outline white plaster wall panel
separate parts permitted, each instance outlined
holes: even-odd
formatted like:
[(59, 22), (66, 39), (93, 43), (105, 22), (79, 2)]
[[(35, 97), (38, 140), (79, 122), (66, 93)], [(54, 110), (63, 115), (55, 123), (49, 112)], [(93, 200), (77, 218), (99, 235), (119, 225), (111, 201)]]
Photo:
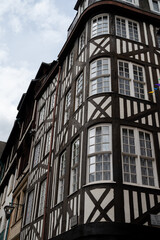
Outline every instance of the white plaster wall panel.
[(89, 102), (88, 103), (88, 122), (90, 119), (92, 114), (96, 108), (97, 107), (93, 106), (94, 105)]
[(131, 104), (130, 100), (127, 100), (127, 117), (130, 117), (131, 115)]
[(141, 193), (141, 197), (142, 207), (142, 211), (144, 214), (147, 210), (146, 196), (146, 194), (145, 193)]
[(134, 212), (134, 218), (140, 217), (139, 216), (138, 203), (138, 199), (137, 192), (133, 191), (133, 198)]
[(89, 56), (91, 57), (96, 48), (96, 46), (92, 43), (90, 43), (89, 52)]
[(137, 102), (134, 101), (133, 103), (134, 109), (134, 114), (137, 114), (138, 113), (138, 109)]
[(148, 118), (148, 124), (152, 126), (153, 126), (152, 115), (149, 115)]
[(142, 52), (140, 55), (141, 57), (141, 61), (145, 61), (145, 56)]
[(127, 51), (126, 41), (122, 41), (123, 53), (126, 53)]
[(159, 127), (160, 127), (160, 123), (157, 111), (155, 114), (156, 126)]
[(124, 102), (123, 98), (121, 98), (119, 99), (120, 103), (120, 118), (123, 119), (124, 119)]
[(158, 63), (158, 59), (157, 54), (154, 54), (155, 62), (156, 65), (160, 64)]
[(124, 207), (125, 217), (125, 221), (126, 223), (130, 223), (130, 211), (129, 196), (129, 191), (128, 190), (124, 190)]
[(143, 26), (144, 32), (145, 42), (147, 46), (148, 44), (148, 40), (147, 31), (146, 24), (147, 23), (143, 22)]
[[(149, 67), (149, 73), (150, 77), (151, 87), (152, 88), (151, 91), (155, 90), (154, 89), (153, 78), (152, 72), (152, 68), (150, 67)], [(153, 101), (156, 102), (155, 95), (155, 93), (152, 94), (153, 97)]]
[(154, 196), (155, 195), (151, 194), (149, 195), (150, 205), (151, 208), (155, 206)]
[(118, 39), (116, 39), (117, 50), (117, 54), (120, 54), (121, 53), (120, 44), (120, 40)]
[(85, 204), (84, 209), (84, 222), (85, 224), (92, 211), (95, 206), (91, 200), (90, 199), (90, 198), (87, 193), (85, 193), (85, 197), (84, 204)]
[(155, 48), (156, 46), (154, 33), (154, 29), (153, 25), (150, 24), (149, 26), (152, 39), (153, 45)]
[(150, 54), (151, 53), (147, 52), (147, 57), (149, 64), (151, 62), (150, 58)]
[(133, 51), (132, 45), (133, 44), (129, 42), (128, 45), (129, 52)]

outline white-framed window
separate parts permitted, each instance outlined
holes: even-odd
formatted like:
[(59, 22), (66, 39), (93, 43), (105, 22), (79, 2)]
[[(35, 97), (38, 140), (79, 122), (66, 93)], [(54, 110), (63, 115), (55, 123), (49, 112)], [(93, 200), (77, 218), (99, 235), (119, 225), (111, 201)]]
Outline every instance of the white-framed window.
[(80, 142), (79, 138), (75, 140), (72, 145), (72, 150), (71, 167), (71, 188), (70, 192), (72, 193), (78, 190), (78, 186), (79, 182), (78, 183), (79, 179), (78, 181), (79, 175), (79, 169), (80, 153)]
[(68, 70), (70, 70), (73, 65), (74, 59), (74, 54), (72, 50), (69, 56), (69, 61)]
[(51, 129), (47, 132), (46, 137), (45, 150), (45, 155), (49, 153), (50, 149), (51, 139), (52, 130)]
[(133, 4), (139, 6), (139, 0), (121, 0), (121, 1)]
[(78, 78), (76, 81), (76, 95), (75, 102), (76, 100), (75, 105), (75, 110), (82, 104), (83, 98), (83, 72)]
[(93, 95), (98, 93), (107, 92), (111, 91), (110, 74), (110, 59), (108, 58), (99, 58), (101, 59), (97, 59), (90, 64), (90, 95)]
[(122, 157), (123, 177), (123, 181), (126, 183), (130, 183), (148, 186), (155, 187), (157, 187), (158, 183), (157, 181), (156, 164), (155, 160), (154, 151), (153, 141), (151, 133), (135, 128), (127, 127), (122, 127)]
[(59, 188), (58, 199), (59, 203), (61, 201), (63, 201), (64, 193), (65, 176), (66, 160), (66, 151), (64, 152), (63, 153), (60, 158), (60, 164), (59, 179)]
[(44, 120), (45, 114), (45, 104), (41, 109), (39, 113), (39, 127), (41, 125)]
[(149, 3), (151, 11), (153, 11), (157, 13), (160, 13), (160, 0), (149, 0)]
[(116, 19), (116, 35), (124, 38), (129, 38), (127, 39), (133, 40), (139, 42), (140, 40), (140, 36), (139, 23), (129, 19), (124, 18), (117, 16)]
[(26, 210), (25, 223), (25, 225), (29, 224), (31, 220), (32, 209), (33, 205), (33, 201), (34, 191), (32, 191), (28, 194), (28, 198)]
[(144, 67), (141, 66), (133, 63), (119, 60), (118, 63), (118, 69), (119, 87), (119, 93), (122, 94), (130, 96), (133, 96), (137, 98), (143, 99), (147, 99), (147, 95), (146, 84)]
[(38, 142), (35, 147), (34, 151), (33, 162), (33, 167), (34, 167), (39, 163), (40, 159), (40, 154), (41, 146), (41, 142)]
[(112, 159), (111, 140), (111, 126), (109, 125), (98, 125), (89, 129), (88, 134), (88, 182), (105, 181), (110, 181), (112, 178), (112, 162), (111, 157)]
[(66, 123), (69, 119), (70, 115), (70, 111), (71, 99), (71, 91), (70, 89), (66, 95), (65, 100), (65, 110), (64, 119), (64, 123)]
[(99, 15), (93, 18), (92, 21), (91, 37), (95, 37), (103, 34), (108, 34), (109, 32), (109, 19), (108, 15), (104, 14), (105, 15)]
[(86, 37), (85, 32), (84, 30), (79, 39), (79, 53), (82, 51), (85, 45), (85, 39)]
[(38, 212), (38, 216), (39, 218), (42, 214), (43, 216), (44, 210), (45, 200), (46, 186), (46, 178), (40, 185), (40, 195), (39, 199)]

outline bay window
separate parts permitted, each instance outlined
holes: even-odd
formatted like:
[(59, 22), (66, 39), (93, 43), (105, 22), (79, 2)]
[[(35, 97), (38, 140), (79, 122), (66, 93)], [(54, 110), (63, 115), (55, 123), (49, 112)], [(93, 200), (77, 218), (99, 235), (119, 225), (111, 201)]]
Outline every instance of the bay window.
[(110, 33), (109, 32), (109, 19), (108, 15), (99, 15), (95, 17), (94, 17), (92, 21), (91, 37), (95, 37), (99, 35), (106, 34)]
[(122, 130), (122, 156), (123, 174), (123, 178), (124, 182), (137, 184), (141, 185), (152, 186), (157, 186), (157, 181), (156, 164), (155, 160), (153, 144), (152, 136), (149, 132), (142, 131), (136, 128), (123, 127)]
[(129, 3), (136, 5), (139, 5), (139, 0), (121, 0), (121, 1)]
[(111, 91), (110, 75), (110, 59), (108, 58), (103, 58), (93, 61), (90, 65), (90, 95), (93, 95), (98, 93), (107, 92)]
[(139, 24), (136, 22), (125, 18), (119, 17), (117, 15), (116, 20), (116, 35), (121, 37), (131, 39), (129, 40), (138, 41), (136, 42), (140, 41), (140, 37)]
[(150, 9), (155, 12), (160, 13), (160, 0), (149, 0)]
[(111, 167), (112, 169), (111, 162), (111, 127), (108, 125), (99, 125), (101, 126), (96, 126), (89, 129), (88, 136), (88, 158), (89, 182), (102, 181), (107, 180), (111, 180), (112, 178)]
[(119, 87), (119, 93), (122, 94), (130, 96), (133, 96), (137, 98), (143, 99), (147, 99), (147, 93), (146, 89), (145, 76), (144, 69), (143, 67), (133, 63), (119, 60), (118, 63), (118, 69)]

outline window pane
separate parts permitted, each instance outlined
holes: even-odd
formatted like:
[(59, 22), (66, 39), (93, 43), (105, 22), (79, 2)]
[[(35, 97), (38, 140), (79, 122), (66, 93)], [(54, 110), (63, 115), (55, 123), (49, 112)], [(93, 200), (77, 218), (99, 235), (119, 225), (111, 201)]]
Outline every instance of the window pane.
[(42, 182), (40, 189), (40, 194), (39, 203), (38, 212), (38, 216), (39, 216), (43, 215), (44, 211), (45, 198), (46, 188), (46, 180)]
[(152, 160), (146, 159), (141, 158), (141, 168), (142, 182), (144, 185), (155, 186), (154, 176), (153, 165)]
[(93, 37), (103, 34), (107, 34), (108, 32), (108, 17), (106, 16), (102, 16), (95, 18), (92, 22), (92, 37)]
[(30, 223), (32, 210), (33, 202), (33, 191), (29, 193), (28, 196), (28, 201), (26, 211), (26, 215), (25, 224), (26, 224)]

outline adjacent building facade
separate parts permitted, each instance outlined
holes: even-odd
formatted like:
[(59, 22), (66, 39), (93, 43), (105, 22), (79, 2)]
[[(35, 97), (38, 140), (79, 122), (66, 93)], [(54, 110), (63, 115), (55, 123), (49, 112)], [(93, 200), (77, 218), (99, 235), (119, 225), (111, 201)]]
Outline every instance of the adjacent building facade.
[(160, 83), (160, 1), (148, 0), (108, 0), (103, 1), (87, 0), (78, 0), (75, 7), (77, 14), (68, 31), (68, 38), (58, 57), (58, 60), (48, 64), (42, 63), (36, 77), (37, 86), (32, 102), (34, 107), (32, 112), (28, 112), (27, 116), (32, 120), (27, 130), (31, 135), (29, 147), (27, 139), (23, 147), (28, 149), (28, 174), (24, 184), (17, 183), (20, 189), (14, 190), (14, 201), (21, 201), (17, 199), (24, 186), (26, 194), (23, 217), (21, 224), (20, 240), (65, 239), (131, 239), (157, 236), (160, 232), (159, 228), (160, 200), (160, 95), (159, 87)]

